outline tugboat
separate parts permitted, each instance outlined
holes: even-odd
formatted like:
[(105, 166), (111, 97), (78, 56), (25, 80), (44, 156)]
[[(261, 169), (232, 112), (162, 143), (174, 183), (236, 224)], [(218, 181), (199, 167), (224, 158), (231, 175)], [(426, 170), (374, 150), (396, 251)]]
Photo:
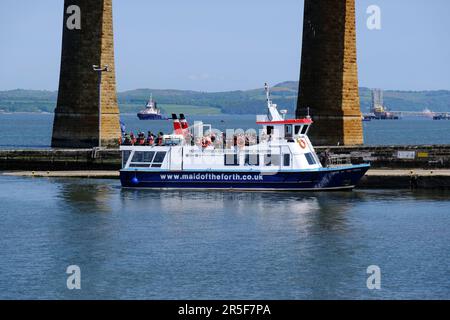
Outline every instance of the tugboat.
[(313, 122), (309, 115), (300, 119), (285, 119), (285, 115), (278, 111), (276, 104), (272, 103), (268, 87), (266, 83), (267, 114), (257, 116), (256, 123), (262, 127), (258, 136), (255, 130), (245, 132), (231, 129), (223, 133), (199, 121), (190, 127), (183, 115), (172, 115), (174, 130), (172, 134), (162, 136), (153, 143), (144, 146), (124, 145), (120, 147), (122, 154), (122, 168), (120, 172), (121, 185), (125, 188), (176, 189), (212, 189), (229, 190), (294, 191), (352, 190), (369, 168), (370, 164), (345, 165), (330, 167), (323, 166), (310, 141), (307, 134)]
[(145, 108), (137, 113), (138, 118), (141, 120), (168, 120), (168, 117), (161, 115), (161, 111), (157, 106), (156, 100), (155, 102), (153, 99), (151, 94), (151, 97), (147, 104)]

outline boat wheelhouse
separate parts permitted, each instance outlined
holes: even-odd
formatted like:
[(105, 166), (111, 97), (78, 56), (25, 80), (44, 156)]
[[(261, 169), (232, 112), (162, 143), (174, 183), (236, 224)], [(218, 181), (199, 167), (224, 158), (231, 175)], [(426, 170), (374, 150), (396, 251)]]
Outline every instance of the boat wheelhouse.
[(256, 123), (262, 127), (258, 132), (254, 130), (228, 130), (224, 133), (213, 129), (210, 125), (197, 121), (190, 127), (182, 114), (179, 119), (173, 114), (173, 134), (165, 135), (157, 145), (141, 146), (121, 146), (122, 156), (121, 182), (123, 187), (167, 189), (228, 189), (251, 190), (329, 190), (352, 189), (369, 168), (369, 164), (332, 167), (323, 167), (307, 134), (313, 122), (309, 116), (301, 119), (285, 119), (286, 112), (280, 111), (270, 98), (269, 88), (266, 84), (267, 114), (258, 116)]

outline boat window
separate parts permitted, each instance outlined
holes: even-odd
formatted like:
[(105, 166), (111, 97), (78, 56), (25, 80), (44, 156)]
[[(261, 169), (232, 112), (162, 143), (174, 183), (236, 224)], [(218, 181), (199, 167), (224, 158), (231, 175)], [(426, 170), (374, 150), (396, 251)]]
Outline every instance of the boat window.
[(129, 167), (132, 168), (140, 168), (138, 167), (144, 168), (148, 168), (149, 166), (149, 164), (147, 163), (130, 163)]
[(270, 135), (273, 133), (274, 127), (272, 126), (267, 126), (267, 134)]
[(304, 125), (301, 131), (301, 134), (306, 134), (306, 133), (308, 129), (309, 125)]
[(224, 155), (224, 165), (227, 166), (238, 166), (239, 164), (238, 154), (236, 153), (229, 153)]
[(316, 162), (312, 154), (310, 153), (305, 153), (305, 157), (309, 165), (313, 165), (317, 163)]
[(247, 153), (246, 155), (245, 153), (245, 165), (250, 166), (259, 166), (259, 154), (255, 153), (250, 153), (252, 154)]
[(144, 152), (135, 152), (132, 159), (132, 162), (145, 162), (143, 161), (144, 157)]
[(291, 139), (292, 137), (292, 125), (285, 125), (285, 138), (287, 139)]
[(154, 158), (153, 163), (161, 163), (163, 162), (166, 155), (166, 152), (156, 152), (156, 154)]
[(164, 145), (169, 146), (180, 145), (182, 141), (181, 140), (180, 138), (166, 138), (164, 141)]
[(264, 157), (264, 162), (265, 166), (280, 166), (281, 164), (281, 155), (279, 154), (265, 154)]
[(131, 151), (126, 150), (128, 151), (122, 151), (122, 167), (125, 167), (126, 164), (128, 159), (129, 159), (131, 152)]
[(295, 135), (298, 135), (302, 127), (301, 125), (296, 125), (294, 131), (295, 129)]
[(283, 157), (283, 165), (286, 166), (290, 166), (290, 154), (284, 154)]

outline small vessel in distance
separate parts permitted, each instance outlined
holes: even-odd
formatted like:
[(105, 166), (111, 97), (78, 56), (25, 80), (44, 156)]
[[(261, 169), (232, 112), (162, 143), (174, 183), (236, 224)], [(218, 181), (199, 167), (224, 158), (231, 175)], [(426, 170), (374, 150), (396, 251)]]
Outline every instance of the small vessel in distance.
[(450, 113), (439, 113), (441, 114), (436, 114), (433, 116), (433, 120), (450, 120)]
[(245, 134), (242, 130), (221, 132), (200, 121), (190, 126), (182, 114), (179, 120), (175, 114), (172, 118), (174, 130), (172, 134), (166, 135), (161, 134), (156, 141), (146, 145), (121, 145), (122, 159), (122, 168), (120, 172), (121, 186), (127, 188), (176, 189), (195, 189), (297, 191), (352, 190), (370, 167), (369, 164), (329, 166), (321, 163), (307, 134), (313, 122), (310, 116), (298, 119), (285, 119), (285, 115), (279, 111), (270, 98), (269, 89), (266, 83), (267, 113), (256, 117), (256, 123), (262, 127), (258, 136), (257, 131), (248, 130)]
[(145, 108), (137, 113), (138, 118), (141, 120), (168, 120), (168, 117), (165, 116), (161, 114), (161, 110), (157, 107), (157, 103), (153, 99), (151, 94), (151, 97), (147, 104)]

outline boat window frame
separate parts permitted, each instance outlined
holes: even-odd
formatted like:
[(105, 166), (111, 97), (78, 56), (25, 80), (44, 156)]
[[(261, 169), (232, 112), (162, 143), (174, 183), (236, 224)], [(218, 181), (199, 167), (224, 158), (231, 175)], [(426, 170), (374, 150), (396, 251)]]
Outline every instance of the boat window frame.
[(300, 133), (302, 135), (306, 135), (308, 131), (309, 127), (310, 126), (306, 124), (304, 125), (303, 125), (301, 130)]
[[(160, 164), (158, 163), (162, 164), (164, 161), (166, 157), (167, 153), (167, 151), (155, 151), (155, 154), (152, 161), (152, 166), (155, 163)], [(161, 154), (163, 154), (162, 158), (159, 162), (159, 159), (157, 159), (157, 156)]]
[(284, 133), (285, 139), (289, 139), (288, 140), (293, 138), (293, 129), (294, 129), (292, 124), (286, 124), (285, 126)]
[[(233, 152), (235, 153), (224, 153), (223, 157), (224, 159), (224, 166), (229, 166), (227, 167), (234, 166), (239, 166), (240, 164), (240, 159), (238, 152)], [(227, 157), (230, 157), (228, 156), (233, 156), (233, 162), (231, 163), (227, 162)]]
[(290, 167), (291, 165), (291, 154), (289, 153), (283, 153), (283, 166), (286, 167)]
[[(128, 162), (128, 161), (130, 158), (132, 151), (130, 150), (122, 150), (122, 168), (125, 168)], [(124, 155), (128, 154), (127, 155), (127, 156)]]
[[(163, 164), (165, 159), (168, 152), (166, 151), (157, 151), (153, 150), (147, 151), (141, 151), (137, 150), (131, 151), (131, 150), (128, 152), (132, 153), (129, 158), (128, 168), (158, 168), (162, 167)], [(144, 161), (132, 161), (136, 158), (135, 157), (136, 154), (141, 155), (139, 154), (143, 154), (142, 158), (140, 158)], [(156, 159), (157, 155), (161, 153), (165, 153), (164, 154), (161, 159)], [(146, 155), (149, 156), (147, 159), (145, 157)]]
[(306, 152), (308, 153), (304, 153), (304, 155), (309, 165), (316, 165), (317, 163), (317, 162), (314, 156), (311, 152)]
[[(276, 167), (280, 167), (281, 165), (281, 154), (279, 153), (273, 154), (275, 153), (268, 152), (263, 154), (264, 159), (263, 164), (264, 166), (268, 167), (272, 166)], [(273, 159), (278, 159), (278, 163), (276, 164), (273, 163)], [(267, 161), (268, 157), (270, 160), (270, 162)]]
[[(246, 152), (244, 158), (244, 166), (260, 166), (260, 162), (259, 155), (258, 153), (254, 153)], [(256, 158), (256, 163), (251, 163), (250, 160), (251, 159), (250, 157), (251, 155), (253, 159)]]

